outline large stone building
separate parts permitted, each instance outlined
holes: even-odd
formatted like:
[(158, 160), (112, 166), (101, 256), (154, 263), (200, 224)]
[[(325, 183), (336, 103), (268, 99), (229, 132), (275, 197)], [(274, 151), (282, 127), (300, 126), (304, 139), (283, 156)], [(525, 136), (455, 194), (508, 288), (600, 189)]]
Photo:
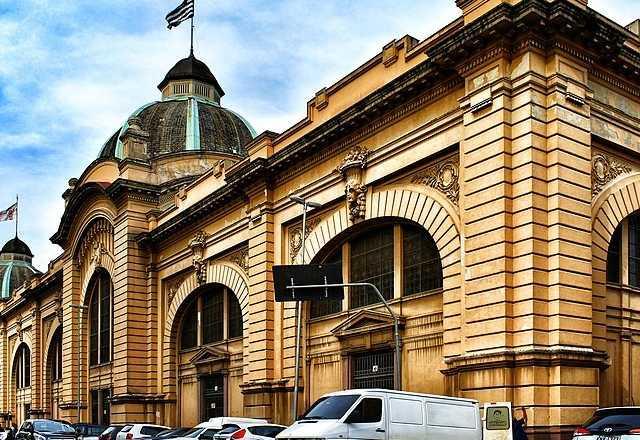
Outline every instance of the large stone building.
[[(162, 100), (139, 108), (105, 144), (98, 157), (63, 194), (67, 206), (53, 239), (65, 252), (39, 274), (30, 265), (31, 251), (15, 239), (2, 252), (3, 294), (11, 295), (0, 307), (0, 410), (21, 421), (27, 413), (75, 420), (79, 406), (83, 421), (144, 420), (183, 427), (214, 415), (262, 416), (279, 422), (289, 422), (294, 374), (295, 304), (274, 302), (272, 266), (302, 261), (340, 263), (345, 281), (370, 281), (377, 285), (400, 317), (402, 338), (401, 388), (530, 406), (530, 432), (534, 438), (562, 438), (599, 406), (626, 405), (640, 400), (640, 40), (637, 22), (626, 29), (588, 8), (587, 0), (457, 0), (463, 16), (422, 42), (408, 36), (385, 44), (381, 52), (309, 101), (307, 117), (283, 133), (256, 133), (241, 116), (221, 106), (224, 93), (210, 70), (193, 56), (180, 61), (160, 84)], [(304, 308), (301, 410), (325, 392), (349, 387), (393, 387), (392, 320), (369, 292), (352, 288), (343, 301), (306, 304)], [(301, 249), (301, 208), (289, 198), (292, 193), (323, 204), (309, 213), (306, 250)], [(4, 283), (22, 284), (12, 295)]]

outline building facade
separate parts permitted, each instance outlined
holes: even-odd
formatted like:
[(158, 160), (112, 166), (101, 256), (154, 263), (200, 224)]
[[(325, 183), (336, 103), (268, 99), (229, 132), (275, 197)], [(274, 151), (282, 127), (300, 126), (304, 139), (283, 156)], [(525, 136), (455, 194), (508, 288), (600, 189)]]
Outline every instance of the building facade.
[[(406, 390), (512, 402), (529, 407), (530, 434), (537, 439), (564, 438), (599, 406), (632, 404), (640, 398), (640, 128), (640, 40), (637, 23), (624, 28), (589, 8), (586, 0), (457, 0), (462, 16), (423, 42), (407, 36), (384, 45), (381, 52), (335, 84), (320, 90), (307, 105), (307, 117), (283, 133), (256, 133), (239, 114), (220, 106), (224, 91), (207, 66), (192, 56), (177, 63), (160, 84), (162, 100), (137, 109), (104, 145), (99, 156), (64, 192), (66, 209), (52, 241), (65, 251), (42, 273), (35, 273), (4, 301), (0, 310), (0, 410), (19, 422), (29, 414), (102, 423), (140, 420), (184, 427), (217, 415), (243, 415), (290, 423), (294, 370), (295, 304), (274, 302), (272, 266), (304, 261), (340, 265), (345, 281), (373, 282), (390, 302), (402, 325), (401, 387)], [(355, 387), (393, 387), (393, 321), (369, 291), (350, 288), (344, 300), (304, 304), (300, 411), (325, 392)], [(304, 250), (301, 207), (289, 199), (293, 193), (323, 205), (309, 212)], [(26, 264), (31, 253), (24, 250), (16, 257)]]

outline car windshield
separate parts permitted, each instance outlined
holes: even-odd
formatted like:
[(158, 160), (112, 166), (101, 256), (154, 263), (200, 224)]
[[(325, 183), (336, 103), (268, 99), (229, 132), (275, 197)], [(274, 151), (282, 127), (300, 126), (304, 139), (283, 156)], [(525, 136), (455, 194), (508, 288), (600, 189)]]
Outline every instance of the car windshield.
[(195, 438), (197, 438), (201, 432), (203, 432), (205, 428), (201, 428), (203, 427), (199, 428), (193, 428), (186, 433), (185, 433), (184, 437)]
[(74, 428), (70, 425), (50, 420), (41, 420), (37, 421), (34, 421), (34, 430), (38, 432), (52, 432), (73, 433), (75, 432)]
[(612, 428), (613, 431), (618, 432), (624, 432), (636, 428), (640, 428), (640, 408), (618, 408), (614, 409), (610, 409), (597, 411), (589, 421), (584, 424), (585, 428), (592, 432), (600, 432), (607, 428)]
[(339, 419), (343, 417), (359, 397), (359, 395), (341, 395), (337, 396), (331, 396), (319, 399), (301, 419), (310, 420)]

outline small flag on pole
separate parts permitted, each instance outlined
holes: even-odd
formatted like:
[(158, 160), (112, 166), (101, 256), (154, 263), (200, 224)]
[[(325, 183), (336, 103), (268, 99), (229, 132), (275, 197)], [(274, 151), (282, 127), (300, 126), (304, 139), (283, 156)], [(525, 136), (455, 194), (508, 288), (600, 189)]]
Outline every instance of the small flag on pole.
[(17, 216), (17, 203), (14, 203), (14, 204), (5, 210), (1, 211), (0, 212), (0, 222), (5, 221), (9, 221), (14, 220)]
[(194, 0), (184, 0), (181, 5), (169, 13), (166, 17), (168, 24), (168, 29), (173, 29), (171, 28), (176, 27), (184, 21), (194, 17)]

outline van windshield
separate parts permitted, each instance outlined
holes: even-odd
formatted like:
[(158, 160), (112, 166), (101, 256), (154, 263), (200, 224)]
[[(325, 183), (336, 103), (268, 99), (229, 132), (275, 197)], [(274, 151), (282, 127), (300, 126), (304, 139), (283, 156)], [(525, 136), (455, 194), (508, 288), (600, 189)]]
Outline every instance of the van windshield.
[(361, 395), (340, 395), (338, 396), (330, 396), (319, 399), (302, 418), (304, 420), (329, 420), (342, 418)]

